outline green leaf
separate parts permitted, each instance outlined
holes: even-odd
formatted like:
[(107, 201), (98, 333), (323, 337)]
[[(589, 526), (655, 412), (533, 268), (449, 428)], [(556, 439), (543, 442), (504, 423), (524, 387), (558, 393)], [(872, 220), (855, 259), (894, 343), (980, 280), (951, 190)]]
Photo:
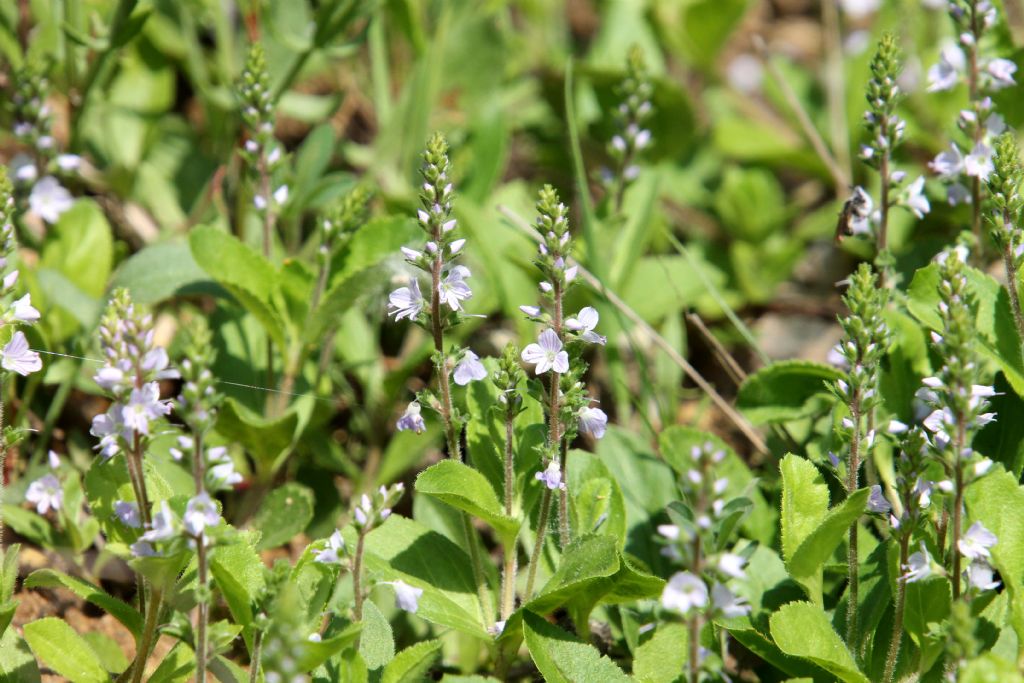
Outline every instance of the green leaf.
[(864, 512), (870, 492), (869, 487), (857, 490), (841, 504), (831, 509), (810, 534), (806, 536), (787, 561), (787, 568), (794, 579), (801, 583), (817, 580), (826, 562), (846, 536), (850, 526), (854, 524)]
[[(431, 530), (412, 520), (393, 514), (384, 524), (367, 535), (365, 545), (365, 560), (367, 569), (375, 576), (383, 580), (400, 580), (424, 590), (419, 602), (418, 617), (480, 638), (489, 638), (486, 627), (482, 622), (481, 608), (469, 558), (462, 549), (440, 533)], [(346, 532), (346, 543), (354, 547), (356, 541), (354, 533), (351, 529)]]
[(104, 669), (113, 674), (120, 674), (129, 668), (130, 662), (125, 655), (117, 641), (105, 634), (98, 631), (83, 633), (83, 638), (97, 656)]
[(252, 528), (260, 530), (261, 536), (255, 550), (262, 550), (279, 546), (289, 541), (303, 532), (313, 518), (314, 508), (314, 496), (309, 488), (294, 482), (289, 482), (275, 489), (261, 502), (260, 507), (252, 521)]
[(112, 286), (128, 288), (135, 303), (152, 305), (179, 295), (190, 295), (200, 293), (223, 295), (223, 291), (211, 283), (208, 275), (199, 266), (193, 257), (189, 244), (184, 242), (167, 242), (148, 246), (137, 252), (122, 263), (113, 276)]
[(382, 668), (390, 662), (395, 656), (395, 643), (391, 626), (387, 619), (372, 601), (367, 600), (363, 607), (362, 632), (359, 644), (359, 652), (370, 671)]
[(416, 479), (415, 487), (417, 492), (434, 497), (485, 522), (495, 530), (505, 547), (514, 545), (519, 528), (519, 521), (505, 516), (502, 506), (489, 482), (482, 474), (463, 463), (450, 460), (444, 460), (422, 471)]
[(253, 620), (252, 605), (263, 589), (265, 584), (262, 562), (252, 546), (245, 542), (219, 547), (211, 556), (210, 567), (211, 573), (222, 593), (235, 621), (244, 627), (251, 625)]
[(191, 252), (195, 261), (205, 272), (234, 296), (244, 308), (258, 320), (276, 345), (282, 348), (287, 347), (284, 330), (284, 321), (272, 302), (278, 287), (279, 274), (266, 259), (233, 236), (211, 226), (198, 226), (191, 231), (189, 238)]
[(0, 639), (0, 681), (7, 683), (40, 683), (40, 674), (35, 657), (24, 640), (12, 629), (8, 629)]
[(808, 417), (821, 412), (821, 397), (828, 398), (825, 382), (840, 379), (844, 374), (837, 369), (823, 364), (793, 360), (774, 363), (750, 375), (741, 385), (737, 398), (737, 406), (755, 423), (783, 422)]
[(868, 683), (868, 679), (860, 672), (852, 656), (840, 637), (833, 629), (828, 616), (821, 607), (808, 602), (795, 602), (786, 604), (770, 617), (770, 629), (772, 637), (784, 653), (810, 661), (847, 683)]
[(967, 487), (965, 497), (970, 521), (979, 521), (998, 537), (998, 542), (991, 550), (993, 566), (998, 569), (1010, 596), (1011, 617), (1010, 621), (1018, 637), (1019, 642), (1024, 643), (1024, 491), (1013, 474), (1007, 472), (997, 464), (989, 474), (976, 481)]
[(48, 617), (24, 625), (24, 637), (39, 660), (65, 678), (74, 683), (108, 683), (109, 677), (95, 653), (89, 646), (64, 620), (54, 617)]
[(219, 433), (228, 439), (239, 443), (253, 456), (262, 471), (270, 471), (276, 461), (292, 444), (299, 421), (297, 412), (293, 410), (278, 418), (269, 420), (257, 415), (233, 398), (227, 397), (218, 413), (216, 428)]
[(781, 650), (777, 644), (755, 628), (748, 617), (739, 617), (720, 624), (740, 643), (752, 653), (761, 659), (789, 675), (819, 675), (819, 668), (800, 658), (788, 655)]
[(601, 681), (602, 683), (627, 682), (631, 680), (619, 667), (606, 656), (601, 655), (593, 646), (582, 642), (531, 612), (525, 612), (523, 625), (526, 642), (531, 656), (546, 681), (550, 683), (576, 683), (584, 681)]
[(178, 641), (163, 659), (158, 667), (148, 679), (146, 683), (185, 683), (192, 678), (195, 667), (195, 659), (194, 652), (185, 643)]
[(22, 536), (43, 547), (54, 547), (56, 543), (52, 528), (47, 520), (33, 511), (27, 510), (19, 506), (4, 503), (0, 508), (3, 521), (12, 529)]
[[(828, 513), (829, 496), (828, 488), (816, 467), (809, 461), (793, 454), (787, 454), (779, 464), (782, 478), (782, 542), (783, 558), (788, 569), (791, 562), (804, 541), (813, 534), (815, 530)], [(820, 569), (811, 577), (804, 576), (800, 583), (816, 601), (821, 602), (821, 573)]]
[(440, 640), (430, 640), (417, 643), (403, 650), (388, 664), (383, 673), (382, 683), (418, 683), (425, 680), (429, 680), (428, 671), (440, 660), (442, 643)]
[(336, 635), (318, 642), (310, 641), (305, 641), (299, 654), (298, 661), (299, 670), (306, 672), (311, 671), (339, 653), (350, 647), (356, 640), (362, 631), (363, 626), (359, 623), (353, 623)]
[(684, 624), (670, 622), (659, 625), (651, 637), (640, 645), (636, 652), (633, 665), (633, 676), (642, 683), (672, 683), (683, 678), (683, 668), (687, 659), (688, 630)]
[(137, 639), (141, 636), (144, 621), (138, 611), (123, 601), (108, 594), (101, 588), (81, 579), (50, 569), (40, 569), (35, 571), (26, 578), (24, 584), (25, 588), (54, 588), (61, 587), (69, 590), (79, 597), (101, 608), (122, 623)]

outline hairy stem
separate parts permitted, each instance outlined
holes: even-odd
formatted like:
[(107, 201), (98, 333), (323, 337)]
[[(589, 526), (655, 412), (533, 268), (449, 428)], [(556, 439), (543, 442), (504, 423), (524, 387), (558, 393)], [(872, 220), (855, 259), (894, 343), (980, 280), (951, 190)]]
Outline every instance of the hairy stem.
[[(849, 532), (848, 555), (848, 593), (846, 641), (848, 645), (852, 645), (857, 628), (857, 610), (859, 585), (858, 566), (857, 521), (851, 525)], [(854, 428), (851, 444), (848, 466), (847, 489), (847, 496), (852, 495), (858, 486), (858, 472), (860, 464), (861, 420), (859, 390), (854, 393), (851, 405), (851, 418), (854, 424)]]
[[(513, 443), (515, 408), (509, 400), (505, 418), (505, 442), (504, 463), (505, 467), (504, 486), (504, 502), (505, 516), (512, 518), (512, 513), (514, 490), (514, 452)], [(507, 620), (514, 609), (517, 564), (516, 559), (516, 542), (512, 541), (504, 550), (504, 563), (502, 579), (502, 596), (500, 613), (502, 620)]]
[(358, 536), (352, 571), (354, 600), (353, 615), (355, 621), (361, 621), (362, 617), (362, 610), (364, 599), (362, 584), (362, 578), (365, 538), (365, 532), (361, 530)]
[[(905, 604), (906, 581), (901, 576), (897, 581), (897, 593), (896, 598), (893, 631), (887, 657), (884, 676), (884, 683), (893, 683), (895, 670), (902, 639), (903, 623)], [(900, 557), (899, 566), (901, 573), (908, 560), (910, 533), (902, 533), (900, 540)]]
[(257, 630), (254, 635), (253, 640), (253, 648), (250, 665), (250, 672), (249, 683), (257, 683), (260, 679), (261, 659), (262, 649), (263, 631)]
[[(1021, 305), (1017, 283), (1017, 269), (1015, 263), (1015, 259), (1010, 242), (1007, 240), (1003, 248), (1003, 257), (1007, 280), (1007, 286), (1012, 310), (1019, 334), (1022, 340), (1024, 340), (1024, 314), (1022, 314)], [(1004, 220), (1010, 218), (1004, 214)]]
[[(567, 485), (559, 489), (558, 502), (559, 536), (560, 546), (564, 549), (569, 543), (571, 537), (568, 516), (566, 453), (562, 448), (563, 435), (561, 431), (561, 408), (560, 375), (552, 368), (551, 373), (549, 419), (549, 446), (552, 454), (558, 453), (562, 480)], [(561, 283), (556, 279), (553, 289), (553, 295), (554, 307), (552, 319), (552, 326), (560, 342), (564, 344), (563, 335), (563, 305), (562, 298), (563, 294)]]
[[(196, 538), (197, 550), (197, 569), (201, 598), (197, 606), (196, 643), (195, 655), (196, 659), (196, 680), (201, 683), (205, 683), (206, 679), (207, 651), (207, 627), (209, 615), (208, 576), (208, 555), (204, 533), (200, 533)], [(193, 430), (194, 438), (193, 476), (197, 495), (205, 492), (205, 468), (202, 432), (198, 430)]]
[[(4, 389), (5, 391), (4, 375), (0, 373), (0, 505), (2, 505), (5, 495), (6, 489), (5, 484), (7, 452), (8, 452), (6, 435), (4, 433), (4, 416), (5, 400)], [(2, 510), (0, 507), (0, 551), (3, 551), (4, 520)]]
[[(976, 2), (971, 2), (969, 7), (970, 17), (970, 33), (973, 39), (968, 47), (968, 67), (967, 71), (970, 101), (975, 114), (979, 115), (980, 82), (978, 52), (978, 43), (981, 33)], [(980, 177), (974, 176), (971, 183), (972, 207), (972, 230), (977, 246), (977, 254), (974, 258), (975, 265), (981, 265), (984, 261), (985, 244), (983, 238), (981, 229), (982, 187)], [(976, 145), (981, 141), (983, 133), (982, 118), (976, 115), (973, 140)]]
[(963, 449), (964, 435), (963, 427), (959, 426), (954, 460), (955, 464), (954, 481), (955, 488), (952, 515), (952, 531), (951, 535), (952, 557), (952, 593), (954, 601), (959, 598), (961, 590), (960, 585), (962, 558), (959, 546), (962, 530), (963, 487), (964, 489), (963, 472), (960, 455)]
[[(887, 145), (881, 156), (879, 165), (880, 181), (880, 217), (877, 238), (877, 257), (884, 257), (888, 248), (887, 239), (889, 211), (890, 205), (889, 199), (890, 191), (890, 159), (891, 153)], [(879, 136), (883, 139), (888, 139), (889, 120), (887, 115), (881, 118)], [(879, 269), (879, 287), (886, 287), (888, 265)]]
[(159, 613), (162, 606), (162, 596), (159, 591), (154, 590), (149, 603), (142, 635), (133, 666), (132, 683), (140, 683), (144, 673), (150, 650), (154, 641)]
[(528, 602), (532, 596), (536, 573), (542, 551), (547, 530), (549, 511), (551, 504), (551, 489), (545, 487), (541, 499), (535, 542), (530, 561), (525, 592), (523, 596), (524, 602)]

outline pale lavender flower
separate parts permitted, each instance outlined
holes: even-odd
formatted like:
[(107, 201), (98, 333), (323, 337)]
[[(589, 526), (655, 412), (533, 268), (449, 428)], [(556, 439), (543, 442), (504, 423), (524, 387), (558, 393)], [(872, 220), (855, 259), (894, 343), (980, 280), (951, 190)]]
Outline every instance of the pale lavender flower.
[(479, 357), (472, 350), (466, 350), (463, 355), (462, 359), (457, 365), (454, 371), (453, 376), (454, 380), (457, 385), (464, 386), (470, 382), (476, 380), (481, 380), (487, 378), (487, 370), (479, 360)]
[(959, 204), (968, 204), (972, 203), (972, 197), (970, 192), (966, 186), (961, 183), (952, 183), (947, 189), (947, 200), (950, 206), (955, 206)]
[(410, 430), (418, 434), (426, 431), (426, 426), (421, 414), (421, 405), (416, 401), (409, 403), (405, 411), (396, 424), (398, 431)]
[(542, 481), (547, 488), (551, 490), (559, 489), (565, 490), (566, 486), (562, 479), (562, 474), (558, 460), (552, 459), (544, 470), (535, 474), (535, 479)]
[(361, 502), (354, 508), (354, 515), (358, 524), (361, 525), (366, 525), (370, 519), (373, 509), (372, 502), (368, 495), (364, 493), (361, 497)]
[(162, 541), (172, 539), (176, 533), (176, 520), (166, 500), (162, 501), (160, 510), (154, 515), (150, 530), (144, 533), (140, 538), (148, 543)]
[(102, 413), (93, 417), (90, 434), (100, 438), (100, 442), (96, 447), (104, 459), (108, 459), (120, 452), (120, 446), (119, 437), (129, 437), (131, 432), (127, 432), (122, 419), (123, 409), (119, 404), (112, 404), (107, 413)]
[(747, 561), (744, 557), (734, 553), (724, 553), (719, 557), (717, 566), (720, 571), (729, 576), (734, 578), (743, 579), (746, 575), (743, 569)]
[(203, 491), (188, 502), (183, 519), (183, 526), (190, 535), (197, 536), (203, 533), (206, 527), (216, 526), (220, 520), (220, 516), (217, 506), (207, 492)]
[(537, 306), (529, 306), (523, 305), (518, 307), (523, 313), (529, 317), (534, 318), (538, 318), (541, 314), (541, 308)]
[(929, 163), (929, 167), (941, 178), (946, 179), (951, 179), (957, 177), (963, 172), (964, 166), (964, 158), (958, 146), (954, 143), (950, 143), (950, 148), (938, 154), (933, 161)]
[(910, 583), (926, 579), (934, 575), (934, 572), (932, 559), (922, 542), (921, 550), (912, 554), (908, 559), (907, 564), (903, 565), (904, 572), (903, 577), (905, 582)]
[(73, 154), (58, 154), (55, 160), (58, 167), (65, 172), (72, 172), (78, 170), (81, 164), (81, 157)]
[(892, 509), (890, 504), (884, 496), (880, 485), (873, 485), (870, 489), (869, 498), (867, 504), (868, 511), (873, 513), (886, 514)]
[(69, 191), (61, 185), (59, 181), (52, 176), (46, 176), (39, 180), (33, 187), (29, 199), (29, 206), (31, 211), (39, 216), (48, 223), (52, 224), (57, 222), (62, 214), (72, 207), (73, 198)]
[(48, 451), (47, 456), (48, 460), (48, 464), (51, 469), (55, 470), (59, 469), (60, 465), (60, 460), (59, 455), (52, 449)]
[(960, 539), (958, 543), (958, 547), (962, 555), (971, 560), (990, 557), (989, 549), (997, 543), (998, 538), (980, 522), (975, 522)]
[(133, 556), (138, 558), (159, 556), (158, 554), (151, 544), (150, 542), (140, 540), (130, 545), (130, 550)]
[(47, 474), (29, 485), (25, 495), (25, 500), (35, 506), (38, 514), (43, 515), (52, 509), (56, 512), (63, 506), (63, 491), (59, 480), (54, 474)]
[(577, 414), (580, 431), (591, 435), (595, 438), (600, 439), (604, 436), (608, 419), (603, 410), (595, 407), (582, 407)]
[(38, 353), (30, 349), (27, 339), (21, 331), (16, 331), (10, 340), (0, 352), (0, 367), (6, 370), (16, 372), (24, 377), (43, 368), (41, 359)]
[(708, 590), (703, 580), (690, 572), (685, 571), (675, 573), (664, 587), (661, 599), (662, 606), (668, 609), (673, 610), (685, 615), (693, 608), (701, 609), (708, 605)]
[(11, 176), (16, 182), (26, 184), (34, 182), (38, 176), (38, 170), (34, 161), (27, 155), (20, 153), (12, 158), (9, 164), (11, 172)]
[(930, 204), (928, 199), (923, 192), (925, 178), (920, 176), (906, 188), (906, 195), (903, 200), (905, 205), (917, 218), (921, 218), (930, 211)]
[(993, 156), (993, 148), (982, 142), (978, 142), (964, 159), (964, 170), (966, 175), (984, 180), (991, 174), (994, 169)]
[(115, 366), (108, 365), (100, 369), (93, 378), (97, 385), (106, 390), (111, 391), (117, 391), (126, 380), (125, 374), (123, 370)]
[(524, 361), (531, 364), (535, 364), (535, 374), (539, 375), (552, 369), (559, 374), (569, 372), (569, 361), (567, 352), (563, 350), (563, 345), (557, 334), (551, 329), (546, 329), (539, 334), (538, 343), (531, 343), (522, 351), (521, 356)]
[(599, 319), (599, 315), (595, 308), (589, 307), (583, 307), (576, 317), (571, 317), (565, 320), (565, 326), (569, 329), (577, 332), (582, 340), (602, 345), (606, 343), (606, 338), (593, 331), (597, 326)]
[(31, 294), (26, 294), (13, 303), (13, 311), (11, 315), (12, 319), (20, 322), (29, 323), (34, 323), (40, 319), (40, 312), (31, 305)]
[(991, 78), (991, 90), (998, 90), (1015, 85), (1014, 74), (1017, 69), (1016, 64), (1009, 60), (1001, 58), (991, 59), (985, 69)]
[(160, 401), (159, 386), (158, 382), (150, 382), (139, 388), (133, 389), (128, 401), (123, 410), (122, 417), (126, 428), (142, 434), (149, 434), (149, 422), (170, 413), (171, 409), (170, 401)]
[(340, 553), (345, 549), (345, 544), (339, 530), (335, 530), (327, 541), (323, 549), (315, 549), (311, 552), (314, 554), (316, 562), (328, 564), (341, 564), (341, 558)]
[(744, 616), (750, 613), (751, 607), (747, 604), (745, 599), (732, 593), (725, 585), (716, 582), (712, 588), (711, 594), (713, 607), (725, 617), (730, 618)]
[(114, 513), (117, 519), (123, 524), (131, 528), (142, 528), (142, 521), (139, 509), (136, 503), (128, 501), (119, 500), (114, 503)]
[(441, 304), (446, 304), (454, 311), (461, 310), (461, 301), (472, 298), (472, 292), (469, 286), (463, 281), (472, 274), (466, 266), (458, 265), (450, 270), (444, 280), (440, 283), (438, 293)]
[(419, 605), (419, 601), (423, 594), (423, 589), (412, 586), (400, 580), (386, 582), (392, 586), (395, 592), (396, 605), (403, 610), (412, 613), (416, 613)]
[(212, 488), (219, 490), (232, 488), (243, 481), (242, 475), (235, 470), (234, 463), (229, 459), (212, 465), (207, 472)]
[(987, 562), (981, 561), (975, 561), (968, 566), (966, 572), (968, 583), (971, 587), (980, 591), (993, 590), (1000, 586), (1000, 582), (994, 579), (994, 573), (993, 569)]
[(407, 287), (398, 288), (389, 295), (389, 314), (393, 315), (396, 322), (404, 318), (415, 320), (419, 315), (425, 303), (416, 278), (412, 278)]
[(966, 59), (962, 50), (954, 45), (947, 45), (940, 53), (939, 62), (930, 68), (927, 75), (928, 84), (927, 92), (935, 92), (949, 90), (956, 86), (959, 81), (961, 72), (965, 69)]
[(681, 530), (679, 526), (672, 524), (661, 524), (656, 527), (657, 533), (668, 540), (675, 541), (680, 538)]

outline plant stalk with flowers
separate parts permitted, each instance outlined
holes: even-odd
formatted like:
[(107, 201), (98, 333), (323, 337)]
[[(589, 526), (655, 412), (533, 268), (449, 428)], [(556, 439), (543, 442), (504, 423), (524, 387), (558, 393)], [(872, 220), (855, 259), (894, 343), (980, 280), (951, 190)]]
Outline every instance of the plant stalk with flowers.
[(989, 177), (987, 186), (991, 202), (988, 218), (992, 236), (1001, 253), (1005, 271), (1010, 303), (1018, 333), (1024, 343), (1024, 321), (1018, 283), (1018, 274), (1024, 252), (1021, 223), (1024, 198), (1021, 194), (1021, 185), (1024, 180), (1024, 167), (1021, 163), (1016, 138), (1012, 133), (1006, 132), (997, 139), (994, 157), (994, 171)]
[(607, 150), (615, 165), (614, 171), (605, 171), (604, 185), (612, 198), (615, 213), (621, 212), (626, 189), (638, 177), (640, 168), (636, 165), (637, 156), (652, 144), (651, 131), (643, 127), (652, 113), (653, 86), (647, 73), (642, 50), (635, 45), (628, 53), (626, 76), (618, 86), (619, 104), (615, 112), (617, 131), (608, 144)]
[[(837, 380), (830, 388), (849, 412), (849, 417), (843, 418), (843, 428), (848, 431), (849, 448), (846, 466), (846, 492), (849, 497), (859, 488), (859, 469), (868, 458), (876, 436), (869, 417), (878, 403), (878, 366), (887, 349), (887, 330), (882, 315), (888, 298), (884, 287), (880, 287), (876, 276), (867, 264), (863, 264), (850, 278), (850, 286), (843, 300), (851, 314), (839, 321), (844, 333), (838, 349), (849, 369), (844, 379)], [(851, 643), (857, 628), (858, 571), (857, 524), (849, 528), (848, 563), (849, 607), (847, 611), (847, 640)]]

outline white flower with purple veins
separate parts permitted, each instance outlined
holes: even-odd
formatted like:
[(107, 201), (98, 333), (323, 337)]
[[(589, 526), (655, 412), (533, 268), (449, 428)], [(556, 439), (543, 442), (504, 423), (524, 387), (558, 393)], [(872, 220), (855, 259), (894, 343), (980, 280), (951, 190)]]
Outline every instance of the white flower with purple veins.
[(396, 424), (398, 431), (412, 431), (417, 434), (424, 432), (426, 428), (424, 420), (421, 414), (421, 405), (416, 401), (409, 403), (405, 411)]
[(751, 607), (746, 603), (746, 599), (732, 593), (725, 585), (716, 582), (713, 586), (711, 593), (713, 608), (727, 618), (732, 618), (744, 616), (750, 613)]
[(982, 142), (978, 142), (964, 159), (964, 170), (966, 175), (984, 180), (991, 174), (994, 169), (993, 155), (994, 151), (992, 147)]
[(991, 78), (991, 90), (998, 90), (1015, 85), (1014, 75), (1017, 69), (1016, 64), (1009, 60), (1001, 58), (997, 58), (990, 61), (986, 66), (985, 70)]
[(943, 448), (950, 442), (951, 438), (950, 434), (955, 426), (955, 417), (949, 408), (941, 408), (933, 411), (923, 422), (924, 427), (935, 435), (935, 442), (937, 447)]
[(412, 586), (400, 580), (389, 582), (384, 582), (391, 585), (395, 592), (396, 603), (399, 608), (410, 613), (416, 613), (418, 609), (418, 603), (423, 594), (423, 589)]
[(345, 544), (339, 530), (335, 530), (326, 543), (324, 549), (315, 549), (311, 552), (314, 554), (316, 562), (328, 564), (341, 564), (341, 559), (340, 552), (344, 550)]
[(441, 304), (447, 304), (453, 312), (461, 310), (461, 301), (472, 298), (472, 291), (464, 279), (472, 276), (470, 271), (466, 266), (458, 265), (451, 269), (445, 278), (439, 285), (438, 293)]
[(701, 609), (708, 605), (708, 590), (703, 580), (690, 572), (686, 571), (675, 573), (664, 587), (661, 599), (663, 607), (686, 615), (693, 608)]
[(867, 508), (869, 512), (874, 513), (885, 514), (891, 511), (891, 505), (884, 496), (880, 485), (873, 485), (870, 489), (869, 498), (867, 502)]
[(954, 45), (947, 45), (940, 53), (939, 62), (930, 68), (927, 75), (928, 84), (927, 92), (935, 92), (949, 90), (956, 86), (965, 67), (966, 61), (963, 51)]
[(588, 306), (583, 308), (576, 316), (568, 318), (564, 323), (567, 328), (576, 332), (582, 340), (592, 343), (602, 345), (606, 343), (606, 338), (598, 334), (594, 331), (599, 321), (599, 315), (596, 309)]
[(0, 351), (0, 368), (17, 373), (23, 376), (39, 371), (42, 367), (41, 359), (38, 353), (30, 349), (27, 339), (21, 331), (16, 331), (9, 342)]
[(31, 305), (31, 294), (26, 294), (13, 303), (13, 310), (11, 314), (12, 319), (20, 322), (29, 323), (34, 323), (40, 319), (40, 312)]
[(930, 203), (927, 197), (923, 192), (925, 180), (924, 176), (920, 176), (906, 188), (906, 194), (903, 200), (904, 205), (919, 219), (923, 218), (930, 210)]
[(33, 187), (29, 199), (30, 210), (48, 223), (52, 224), (57, 222), (62, 214), (71, 208), (73, 202), (73, 198), (69, 191), (61, 185), (57, 179), (51, 176), (46, 176), (39, 180)]
[(908, 562), (903, 566), (904, 572), (903, 579), (908, 583), (914, 582), (926, 579), (932, 576), (934, 572), (932, 565), (932, 559), (922, 542), (920, 551), (914, 553), (908, 558)]
[(140, 537), (142, 541), (149, 543), (172, 539), (176, 533), (176, 520), (166, 500), (162, 501), (160, 510), (154, 515), (150, 530), (146, 532)]
[(535, 473), (535, 479), (542, 481), (547, 488), (551, 490), (559, 489), (560, 490), (565, 490), (566, 486), (562, 479), (562, 474), (558, 460), (552, 458), (545, 470)]
[(169, 402), (160, 400), (158, 382), (150, 382), (139, 388), (133, 389), (128, 401), (123, 410), (122, 418), (127, 429), (143, 434), (149, 434), (149, 422), (170, 413), (171, 407)]
[(531, 343), (522, 351), (521, 356), (524, 362), (535, 364), (535, 374), (539, 375), (552, 369), (557, 373), (562, 374), (569, 371), (569, 360), (567, 352), (563, 350), (563, 345), (557, 334), (549, 328), (541, 332), (538, 339), (538, 343)]
[(123, 524), (131, 528), (142, 528), (142, 522), (140, 512), (137, 504), (129, 501), (117, 500), (114, 505), (114, 513), (117, 519)]
[(461, 361), (457, 364), (453, 375), (455, 383), (460, 386), (465, 386), (470, 382), (476, 380), (481, 380), (487, 378), (487, 370), (479, 360), (479, 357), (472, 350), (466, 350), (463, 355)]
[(963, 556), (971, 560), (976, 560), (990, 557), (989, 548), (997, 544), (998, 538), (980, 522), (975, 522), (960, 539), (957, 546)]
[(966, 571), (968, 583), (971, 587), (981, 591), (994, 590), (1000, 586), (1000, 582), (994, 579), (994, 573), (993, 569), (987, 562), (981, 561), (971, 562)]
[(424, 300), (420, 290), (418, 281), (413, 277), (407, 287), (398, 288), (389, 295), (389, 314), (394, 316), (396, 322), (404, 318), (415, 320), (419, 315), (424, 305)]
[(180, 378), (180, 374), (176, 369), (168, 367), (169, 363), (168, 355), (165, 348), (161, 347), (155, 347), (145, 354), (140, 367), (145, 371), (155, 373), (155, 379), (176, 379)]
[(744, 579), (746, 575), (743, 569), (747, 561), (744, 557), (734, 553), (725, 553), (719, 557), (718, 564), (718, 569), (725, 574), (733, 578)]
[(929, 167), (941, 178), (946, 179), (951, 179), (957, 177), (963, 172), (964, 164), (964, 160), (961, 152), (955, 143), (951, 143), (949, 149), (939, 153), (934, 160), (929, 163)]
[(190, 500), (187, 505), (183, 520), (183, 526), (188, 533), (193, 536), (198, 536), (203, 533), (206, 528), (216, 526), (220, 520), (220, 516), (217, 506), (208, 493), (204, 491)]
[(119, 438), (131, 436), (125, 433), (125, 427), (122, 421), (123, 407), (114, 403), (107, 412), (94, 416), (89, 434), (101, 438), (97, 448), (104, 459), (108, 459), (120, 452)]
[(48, 474), (34, 481), (29, 486), (25, 495), (25, 500), (35, 506), (38, 514), (43, 515), (50, 510), (58, 511), (61, 507), (63, 502), (63, 492), (60, 482), (57, 477), (52, 474)]
[(229, 459), (217, 462), (208, 471), (208, 477), (212, 485), (211, 487), (219, 490), (232, 488), (243, 481), (242, 475), (235, 470), (233, 462)]
[(583, 407), (577, 414), (579, 421), (579, 428), (581, 432), (592, 435), (595, 439), (602, 439), (605, 433), (608, 419), (603, 410), (595, 407)]

